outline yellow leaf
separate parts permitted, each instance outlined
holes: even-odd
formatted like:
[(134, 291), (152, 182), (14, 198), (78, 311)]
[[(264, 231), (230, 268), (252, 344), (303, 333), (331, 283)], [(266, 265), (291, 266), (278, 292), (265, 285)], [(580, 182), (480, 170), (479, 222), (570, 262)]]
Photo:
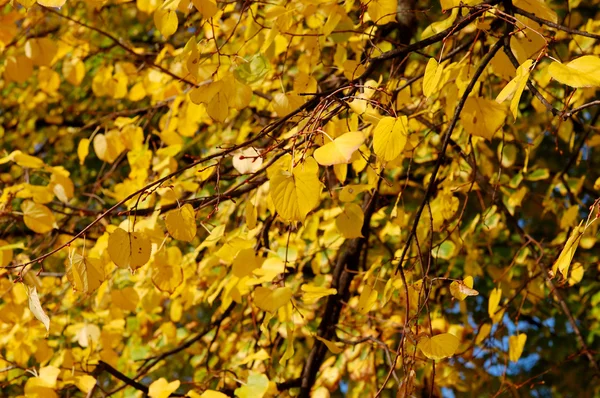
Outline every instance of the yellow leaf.
[(76, 377), (76, 385), (81, 391), (85, 393), (89, 393), (96, 383), (96, 379), (93, 376), (89, 375), (84, 375)]
[(130, 267), (133, 271), (147, 263), (151, 254), (151, 245), (150, 241), (143, 233), (139, 232), (130, 233), (118, 227), (110, 236), (108, 240), (108, 252), (112, 261), (119, 267), (124, 268)]
[(60, 369), (54, 366), (45, 366), (47, 367), (40, 368), (38, 377), (42, 383), (45, 387), (54, 388), (56, 387), (58, 377), (60, 373)]
[(251, 201), (252, 200), (247, 200), (245, 208), (245, 222), (248, 229), (253, 229), (256, 227), (257, 223), (258, 212), (257, 209)]
[(40, 159), (36, 157), (22, 153), (21, 151), (16, 151), (12, 153), (14, 154), (13, 159), (19, 166), (29, 168), (35, 169), (44, 167), (44, 162)]
[(276, 209), (283, 220), (290, 221), (302, 221), (306, 218), (307, 214), (319, 204), (321, 189), (321, 184), (318, 178), (318, 166), (314, 158), (308, 158), (305, 162), (295, 167), (291, 173), (280, 169), (273, 175), (270, 181), (270, 194)]
[(48, 37), (43, 37), (41, 38), (33, 38), (28, 40), (25, 45), (25, 54), (30, 58), (34, 65), (39, 66), (45, 66), (50, 67), (58, 50), (58, 46), (53, 40)]
[(502, 290), (498, 288), (494, 288), (496, 289), (493, 289), (490, 295), (488, 303), (488, 313), (491, 318), (493, 318), (498, 308), (502, 294)]
[(13, 251), (11, 247), (8, 243), (7, 241), (0, 239), (0, 268), (6, 267), (12, 261), (13, 255)]
[(509, 337), (509, 359), (513, 362), (517, 362), (521, 356), (524, 348), (525, 343), (527, 339), (527, 335), (524, 333), (522, 333), (517, 336), (515, 335)]
[(85, 164), (84, 163), (85, 159), (89, 153), (89, 148), (90, 140), (86, 138), (84, 138), (79, 142), (77, 152), (80, 164), (81, 165)]
[(378, 296), (378, 292), (369, 285), (365, 284), (359, 298), (358, 306), (358, 310), (361, 314), (365, 314), (369, 312), (373, 306), (377, 301)]
[(172, 294), (178, 286), (180, 286), (183, 281), (183, 270), (181, 266), (182, 258), (182, 252), (175, 245), (157, 253), (151, 266), (152, 274), (152, 281), (158, 290)]
[(219, 10), (215, 0), (192, 0), (192, 2), (195, 7), (202, 16), (204, 18), (210, 18), (214, 16)]
[(292, 290), (287, 287), (281, 287), (273, 290), (263, 287), (256, 287), (254, 294), (255, 305), (262, 310), (274, 313), (281, 307), (288, 303), (292, 296)]
[(453, 8), (450, 17), (442, 21), (435, 22), (430, 25), (424, 29), (421, 35), (421, 40), (423, 40), (447, 29), (453, 24), (458, 14), (458, 8)]
[(274, 94), (272, 103), (273, 109), (279, 117), (283, 117), (287, 115), (304, 104), (304, 98), (293, 92), (289, 92), (285, 94), (281, 93)]
[(301, 289), (304, 293), (302, 296), (305, 303), (309, 304), (314, 303), (323, 297), (331, 295), (337, 294), (337, 290), (333, 288), (320, 287), (308, 284), (301, 285)]
[(484, 323), (480, 328), (476, 338), (475, 343), (477, 345), (481, 344), (489, 335), (490, 334), (492, 325), (488, 323)]
[(172, 393), (178, 389), (180, 385), (180, 381), (176, 380), (170, 383), (169, 384), (165, 378), (161, 378), (149, 385), (148, 396), (152, 398), (167, 398)]
[(219, 122), (223, 122), (226, 120), (229, 113), (229, 107), (226, 95), (222, 92), (217, 92), (208, 104), (206, 109), (208, 114), (214, 121)]
[(343, 188), (342, 189), (339, 195), (339, 200), (343, 202), (350, 202), (354, 200), (358, 194), (367, 191), (371, 190), (373, 187), (370, 185), (365, 184), (361, 185), (348, 185)]
[(17, 83), (24, 83), (33, 73), (33, 63), (28, 57), (21, 55), (14, 57), (7, 57), (5, 65), (4, 76), (7, 80), (16, 82)]
[(200, 396), (200, 398), (228, 398), (228, 396), (220, 392), (212, 390), (205, 390)]
[(364, 221), (364, 215), (362, 209), (358, 204), (352, 203), (347, 203), (344, 207), (343, 211), (336, 219), (336, 227), (345, 238), (350, 239), (362, 237), (362, 229)]
[(315, 336), (316, 339), (324, 343), (328, 350), (334, 354), (339, 354), (344, 351), (343, 347), (329, 340), (323, 338), (319, 336)]
[(578, 283), (582, 280), (584, 273), (584, 269), (583, 265), (579, 262), (575, 262), (577, 263), (574, 263), (569, 276), (568, 282), (569, 286), (572, 286)]
[(546, 4), (544, 0), (516, 0), (512, 3), (517, 7), (524, 9), (524, 10), (534, 14), (539, 17), (550, 21), (556, 23), (558, 22), (557, 14), (551, 7)]
[(68, 279), (74, 290), (84, 293), (90, 293), (96, 290), (101, 285), (105, 278), (104, 268), (102, 262), (97, 258), (92, 258), (75, 253), (69, 258), (66, 271)]
[(259, 170), (262, 166), (263, 160), (260, 154), (256, 148), (252, 147), (248, 147), (236, 153), (233, 157), (232, 163), (234, 168), (241, 174), (252, 174)]
[(70, 83), (75, 86), (79, 86), (83, 79), (85, 75), (85, 66), (83, 62), (78, 58), (71, 58), (64, 61), (62, 69), (62, 73), (66, 80)]
[(58, 227), (56, 224), (54, 216), (49, 208), (41, 204), (37, 204), (30, 200), (24, 200), (21, 205), (21, 211), (23, 212), (25, 225), (34, 232), (43, 234), (49, 232), (53, 229)]
[(39, 88), (48, 94), (52, 95), (56, 93), (60, 85), (60, 75), (55, 71), (47, 67), (41, 66), (38, 75), (38, 82)]
[(35, 286), (27, 286), (28, 290), (29, 304), (29, 308), (35, 317), (46, 327), (47, 333), (49, 332), (50, 320), (48, 316), (44, 311), (42, 307), (38, 296), (37, 291)]
[(175, 239), (187, 242), (191, 242), (196, 235), (196, 230), (197, 230), (194, 210), (192, 206), (188, 203), (177, 209), (170, 211), (166, 214), (165, 221), (166, 227), (170, 235)]
[(216, 226), (210, 233), (208, 237), (202, 242), (198, 249), (198, 250), (202, 250), (204, 248), (209, 248), (214, 247), (219, 240), (223, 237), (225, 230), (225, 226), (226, 225), (223, 224)]
[(262, 257), (257, 256), (255, 252), (254, 248), (247, 248), (239, 251), (233, 261), (232, 266), (232, 274), (240, 278), (251, 274), (254, 269), (260, 268), (261, 264)]
[(240, 365), (244, 365), (249, 363), (253, 361), (263, 361), (270, 358), (270, 355), (266, 352), (264, 348), (261, 348), (261, 349), (253, 354), (246, 356), (240, 363)]
[(548, 68), (549, 75), (560, 83), (568, 85), (572, 87), (579, 88), (596, 86), (600, 86), (600, 57), (591, 55), (587, 55), (578, 58), (566, 64), (562, 64), (558, 62), (553, 62)]
[(451, 333), (445, 333), (434, 336), (430, 338), (426, 336), (420, 339), (417, 346), (426, 357), (437, 361), (454, 355), (459, 345), (459, 339)]
[(423, 79), (423, 94), (427, 97), (429, 97), (437, 91), (443, 72), (443, 68), (433, 57), (428, 60)]
[(167, 38), (172, 35), (177, 31), (178, 23), (178, 19), (175, 11), (160, 8), (154, 12), (154, 19), (155, 25), (162, 35)]
[(66, 0), (37, 0), (37, 3), (43, 6), (48, 7), (60, 8), (61, 7), (66, 3)]
[(321, 147), (315, 150), (313, 155), (316, 161), (321, 165), (325, 166), (350, 163), (353, 153), (361, 146), (365, 139), (363, 133), (359, 131), (346, 133)]
[(461, 117), (461, 121), (464, 128), (469, 134), (483, 137), (489, 140), (491, 140), (495, 132), (501, 128), (504, 123), (506, 116), (506, 110), (503, 106), (492, 100), (488, 100), (484, 98), (476, 97), (470, 97), (466, 100)]
[(453, 281), (450, 286), (450, 291), (453, 297), (461, 301), (462, 301), (468, 296), (475, 296), (480, 295), (478, 291), (473, 289), (473, 276), (468, 276), (462, 281)]
[(60, 201), (64, 203), (68, 203), (70, 199), (72, 199), (74, 195), (74, 185), (72, 181), (69, 177), (69, 173), (61, 167), (56, 167), (52, 173), (51, 180), (49, 186)]
[(406, 144), (408, 136), (408, 118), (404, 115), (396, 118), (392, 117), (385, 117), (380, 120), (374, 130), (373, 146), (375, 154), (383, 160), (387, 162), (393, 160), (401, 154)]
[(516, 76), (506, 85), (496, 98), (496, 102), (501, 103), (513, 94), (511, 102), (510, 109), (515, 119), (516, 119), (518, 110), (518, 105), (523, 91), (528, 81), (530, 73), (530, 70), (533, 64), (533, 60), (528, 59), (517, 68)]
[(239, 398), (260, 398), (264, 397), (268, 389), (269, 385), (269, 380), (266, 375), (252, 372), (248, 377), (247, 382), (242, 386), (238, 388), (234, 391), (235, 396)]
[(384, 25), (388, 23), (396, 21), (396, 16), (398, 4), (398, 0), (371, 0), (368, 2), (368, 6), (367, 10), (372, 21), (379, 25)]
[(552, 271), (555, 276), (558, 270), (561, 273), (565, 279), (568, 273), (569, 268), (577, 248), (585, 230), (585, 227), (580, 223), (579, 227), (574, 228), (564, 247), (559, 256), (552, 267)]

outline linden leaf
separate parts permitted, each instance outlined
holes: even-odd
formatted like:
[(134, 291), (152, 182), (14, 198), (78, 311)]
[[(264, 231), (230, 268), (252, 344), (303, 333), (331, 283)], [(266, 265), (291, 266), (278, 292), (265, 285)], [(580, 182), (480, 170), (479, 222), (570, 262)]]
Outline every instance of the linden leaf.
[(172, 10), (163, 9), (159, 9), (154, 12), (154, 21), (157, 28), (163, 36), (167, 38), (172, 35), (177, 31), (178, 23), (178, 17), (177, 19), (176, 11)]
[(506, 116), (506, 110), (503, 106), (492, 100), (488, 100), (484, 98), (470, 96), (466, 101), (461, 116), (461, 121), (464, 128), (469, 134), (479, 136), (491, 140), (495, 132), (499, 130), (504, 123)]
[(85, 159), (89, 153), (89, 150), (90, 140), (86, 138), (85, 138), (80, 141), (78, 145), (77, 152), (80, 164), (81, 165), (85, 164), (84, 163)]
[(460, 301), (463, 301), (466, 297), (471, 296), (475, 296), (480, 295), (478, 291), (472, 288), (473, 286), (473, 276), (468, 276), (462, 281), (453, 281), (450, 286), (450, 291), (453, 297), (454, 297)]
[(557, 271), (558, 270), (562, 274), (564, 278), (567, 278), (569, 268), (572, 261), (577, 248), (585, 230), (585, 227), (580, 223), (578, 227), (574, 228), (565, 245), (559, 256), (552, 267), (552, 271), (555, 276)]
[(150, 384), (148, 392), (148, 396), (152, 398), (165, 398), (169, 397), (171, 393), (172, 393), (178, 389), (180, 385), (180, 381), (176, 380), (170, 383), (164, 378), (161, 378)]
[(118, 227), (110, 236), (108, 240), (108, 252), (112, 261), (121, 268), (125, 268), (129, 267), (134, 270), (144, 265), (149, 261), (151, 253), (151, 242), (143, 233), (139, 232), (130, 233)]
[(396, 118), (392, 117), (385, 117), (380, 120), (374, 130), (373, 146), (375, 154), (383, 160), (387, 162), (393, 160), (401, 154), (406, 144), (408, 136), (408, 117), (403, 115)]
[(324, 343), (328, 350), (334, 354), (340, 354), (344, 350), (343, 346), (337, 344), (329, 340), (323, 338), (319, 336), (315, 336), (316, 339)]
[(84, 293), (89, 293), (95, 291), (102, 283), (105, 279), (104, 267), (101, 261), (97, 258), (92, 258), (75, 253), (69, 259), (66, 271), (68, 279), (74, 290)]
[(13, 253), (12, 246), (8, 244), (8, 242), (4, 240), (0, 239), (0, 268), (6, 267), (11, 262), (13, 257)]
[(426, 67), (423, 79), (423, 94), (427, 97), (429, 97), (437, 91), (443, 72), (443, 67), (433, 57), (429, 59)]
[(393, 22), (396, 20), (397, 9), (398, 5), (398, 0), (371, 0), (368, 2), (368, 6), (367, 10), (372, 21), (373, 21), (378, 25), (384, 25), (388, 23)]
[(345, 238), (350, 239), (362, 237), (362, 229), (364, 221), (364, 216), (362, 208), (358, 204), (352, 203), (347, 203), (344, 207), (343, 212), (339, 214), (336, 220), (336, 227)]
[(38, 204), (30, 200), (26, 200), (22, 202), (21, 207), (24, 217), (23, 217), (25, 225), (34, 232), (42, 234), (49, 232), (53, 229), (58, 227), (56, 224), (54, 216), (50, 209), (42, 204)]
[(42, 307), (38, 296), (37, 291), (35, 286), (27, 286), (28, 290), (29, 302), (29, 308), (35, 317), (46, 327), (47, 333), (49, 332), (50, 320), (48, 316), (44, 311)]
[(516, 120), (518, 110), (518, 106), (521, 96), (529, 78), (531, 68), (533, 64), (533, 60), (528, 59), (517, 68), (516, 76), (506, 85), (496, 98), (496, 102), (501, 103), (506, 100), (509, 96), (513, 95), (510, 106), (510, 110)]
[(596, 86), (600, 86), (600, 57), (591, 55), (587, 55), (578, 58), (566, 64), (562, 64), (558, 62), (552, 62), (548, 68), (549, 75), (560, 83), (568, 85), (572, 87), (579, 88)]
[(498, 288), (494, 288), (496, 289), (493, 289), (490, 295), (488, 303), (488, 313), (491, 318), (493, 318), (498, 308), (502, 294), (502, 290)]
[(191, 242), (196, 235), (197, 230), (194, 210), (192, 206), (188, 203), (177, 209), (168, 212), (165, 218), (165, 222), (167, 230), (171, 236), (175, 239), (187, 242)]
[(268, 389), (269, 385), (269, 378), (265, 375), (252, 372), (248, 377), (247, 382), (241, 387), (237, 388), (234, 392), (235, 396), (242, 398), (262, 398), (266, 393)]
[(509, 359), (513, 362), (517, 362), (521, 356), (524, 348), (525, 343), (527, 339), (527, 336), (524, 332), (518, 335), (514, 335), (509, 337)]
[(27, 57), (23, 55), (13, 57), (7, 57), (5, 65), (4, 76), (8, 81), (13, 81), (17, 83), (24, 83), (33, 73), (33, 62)]
[(557, 14), (551, 7), (546, 4), (544, 0), (515, 0), (513, 4), (516, 7), (518, 7), (536, 15), (538, 17), (556, 23), (558, 22)]
[(458, 15), (458, 8), (453, 8), (450, 17), (444, 20), (433, 23), (423, 30), (421, 36), (421, 40), (425, 40), (425, 39), (443, 31), (451, 27), (455, 20)]
[(162, 291), (172, 294), (183, 281), (183, 270), (181, 266), (182, 260), (182, 254), (179, 248), (175, 246), (159, 251), (155, 256), (151, 266), (152, 274), (152, 281), (156, 288)]
[(292, 296), (292, 290), (288, 287), (281, 287), (273, 290), (263, 287), (256, 287), (254, 294), (255, 305), (262, 310), (274, 313), (281, 307), (287, 304), (290, 300)]
[(214, 16), (219, 10), (215, 0), (192, 0), (192, 2), (195, 7), (202, 16), (204, 18), (210, 18)]
[(417, 346), (426, 357), (437, 361), (454, 355), (459, 345), (459, 339), (451, 333), (443, 333), (430, 338), (426, 336), (420, 339)]
[(363, 133), (359, 131), (346, 133), (321, 147), (315, 150), (313, 155), (315, 160), (321, 165), (326, 166), (350, 163), (353, 153), (361, 146), (365, 139)]
[(476, 338), (475, 343), (477, 345), (481, 344), (489, 335), (491, 331), (492, 325), (488, 323), (484, 323), (480, 328)]
[(66, 0), (37, 0), (37, 3), (43, 6), (48, 7), (59, 8), (63, 6), (66, 2)]
[(333, 288), (320, 287), (308, 284), (301, 285), (301, 290), (304, 292), (302, 296), (304, 302), (308, 304), (317, 302), (321, 298), (327, 296), (337, 294), (337, 289)]
[(316, 162), (313, 158), (308, 158), (305, 162), (295, 167), (291, 173), (284, 170), (278, 170), (272, 177), (270, 181), (270, 193), (275, 207), (281, 218), (287, 221), (302, 221), (306, 218), (307, 214), (319, 204), (321, 189), (321, 184), (318, 178), (318, 166)]
[(200, 398), (228, 398), (229, 396), (220, 392), (213, 390), (205, 390), (200, 396)]
[(359, 298), (358, 307), (358, 311), (363, 315), (369, 312), (373, 306), (377, 301), (378, 296), (378, 292), (369, 285), (364, 285), (361, 293)]
[(75, 384), (81, 391), (85, 393), (89, 393), (96, 384), (96, 378), (90, 375), (81, 375), (83, 376), (78, 376), (74, 379), (76, 380)]

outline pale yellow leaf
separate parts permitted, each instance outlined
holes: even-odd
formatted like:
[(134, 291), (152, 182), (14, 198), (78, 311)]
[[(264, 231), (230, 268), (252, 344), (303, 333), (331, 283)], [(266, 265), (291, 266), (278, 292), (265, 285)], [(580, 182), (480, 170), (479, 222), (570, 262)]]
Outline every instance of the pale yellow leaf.
[(429, 60), (426, 67), (423, 79), (423, 94), (427, 97), (429, 97), (437, 91), (443, 73), (443, 69), (442, 65), (437, 62), (435, 58), (431, 57)]
[(558, 270), (562, 274), (565, 278), (567, 277), (569, 268), (577, 248), (585, 230), (585, 227), (580, 223), (578, 227), (574, 228), (565, 245), (559, 256), (553, 265), (552, 271), (555, 276)]
[(42, 307), (38, 296), (36, 286), (27, 286), (28, 290), (29, 304), (29, 308), (35, 317), (46, 327), (47, 333), (49, 332), (50, 320), (48, 316), (44, 311)]
[(600, 57), (591, 55), (587, 55), (578, 58), (566, 64), (562, 64), (558, 62), (552, 62), (548, 68), (548, 72), (550, 76), (559, 82), (576, 88), (591, 87), (595, 86), (596, 87), (600, 86)]
[(436, 361), (453, 356), (458, 348), (459, 343), (459, 339), (451, 333), (443, 333), (430, 338), (426, 336), (420, 339), (418, 343), (418, 347), (425, 356), (430, 359), (436, 360)]
[(392, 117), (385, 117), (380, 120), (374, 130), (373, 146), (375, 154), (384, 161), (391, 161), (400, 155), (404, 149), (408, 138), (408, 118), (403, 115), (396, 118)]
[(301, 290), (304, 292), (302, 296), (305, 303), (309, 304), (314, 303), (320, 299), (320, 298), (325, 297), (331, 295), (337, 294), (337, 290), (333, 288), (329, 288), (316, 286), (308, 284), (301, 285)]
[(324, 343), (328, 350), (334, 354), (339, 354), (344, 351), (343, 346), (342, 346), (335, 343), (329, 340), (323, 338), (319, 336), (315, 336), (316, 339)]
[(164, 378), (160, 378), (152, 383), (149, 387), (148, 396), (152, 398), (165, 398), (170, 397), (168, 396), (179, 388), (180, 382), (178, 379), (170, 383)]
[(307, 214), (319, 204), (322, 185), (318, 178), (318, 166), (313, 157), (306, 159), (303, 163), (296, 166), (292, 172), (281, 169), (274, 173), (270, 181), (270, 194), (276, 209), (282, 219), (286, 221), (302, 221), (306, 218)]
[(316, 161), (321, 165), (325, 166), (350, 163), (352, 156), (357, 149), (361, 146), (365, 139), (363, 133), (359, 131), (346, 133), (321, 147), (315, 150), (313, 155)]
[(30, 200), (24, 200), (21, 205), (21, 210), (23, 213), (23, 217), (25, 225), (34, 232), (42, 234), (49, 232), (53, 229), (58, 227), (56, 224), (54, 216), (50, 209), (42, 204), (38, 204)]
[(493, 318), (498, 308), (502, 294), (502, 290), (499, 288), (494, 288), (490, 294), (490, 295), (488, 303), (488, 313), (491, 318)]

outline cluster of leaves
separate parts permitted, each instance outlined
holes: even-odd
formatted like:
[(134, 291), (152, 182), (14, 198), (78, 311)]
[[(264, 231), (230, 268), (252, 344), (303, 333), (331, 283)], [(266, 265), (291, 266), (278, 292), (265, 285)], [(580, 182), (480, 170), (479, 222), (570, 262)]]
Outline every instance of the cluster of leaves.
[(353, 397), (518, 393), (519, 389), (535, 390), (537, 395), (600, 393), (592, 379), (600, 376), (596, 352), (600, 351), (600, 281), (596, 249), (599, 211), (597, 161), (600, 72), (600, 24), (594, 20), (598, 1), (491, 0), (481, 1), (350, 0), (252, 1), (178, 0), (0, 0), (0, 243), (0, 387), (5, 394), (31, 397), (140, 395), (205, 397), (329, 396), (338, 392)]

